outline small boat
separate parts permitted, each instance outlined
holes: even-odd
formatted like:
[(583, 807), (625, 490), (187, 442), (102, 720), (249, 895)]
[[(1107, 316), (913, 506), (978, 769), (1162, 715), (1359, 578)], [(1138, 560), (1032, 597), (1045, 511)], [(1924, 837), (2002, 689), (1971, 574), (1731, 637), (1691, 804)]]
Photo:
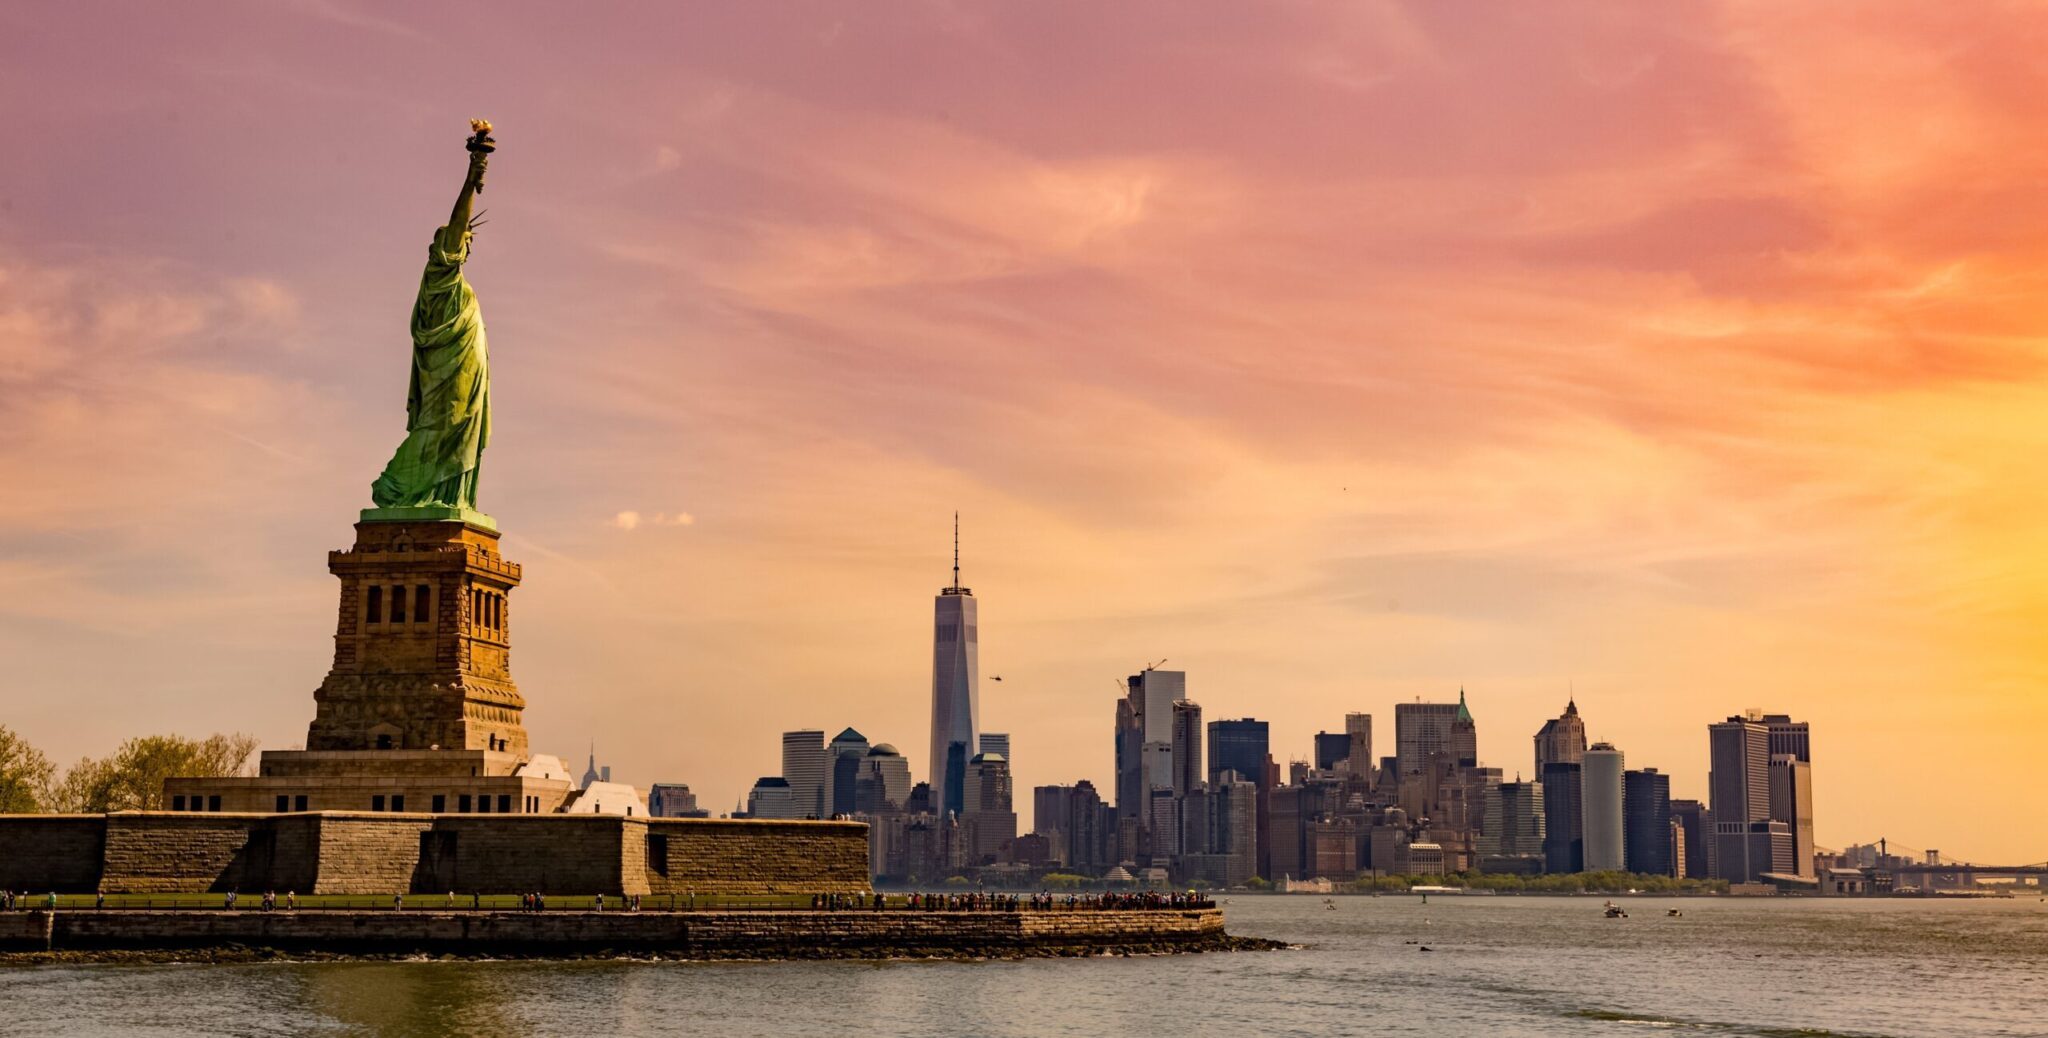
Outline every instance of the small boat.
[(1627, 914), (1620, 906), (1608, 900), (1604, 906), (1604, 916), (1609, 919), (1620, 918), (1627, 918)]
[(1683, 916), (1683, 912), (1679, 909), (1673, 908), (1667, 910), (1667, 917), (1672, 918), (1679, 918)]

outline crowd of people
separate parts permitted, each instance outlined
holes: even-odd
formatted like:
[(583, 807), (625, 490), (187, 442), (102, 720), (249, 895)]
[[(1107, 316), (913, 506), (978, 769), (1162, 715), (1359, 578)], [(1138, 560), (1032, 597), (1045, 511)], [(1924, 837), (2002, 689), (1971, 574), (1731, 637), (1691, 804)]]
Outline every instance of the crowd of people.
[[(903, 896), (902, 907), (912, 911), (993, 912), (1101, 910), (1149, 910), (1214, 907), (1214, 902), (1193, 890), (1184, 892), (1116, 892), (1055, 894), (1047, 891), (1030, 894), (981, 891), (936, 893), (914, 892)], [(880, 892), (843, 894), (820, 894), (812, 896), (812, 909), (830, 911), (868, 908), (880, 911), (889, 905), (887, 897)]]

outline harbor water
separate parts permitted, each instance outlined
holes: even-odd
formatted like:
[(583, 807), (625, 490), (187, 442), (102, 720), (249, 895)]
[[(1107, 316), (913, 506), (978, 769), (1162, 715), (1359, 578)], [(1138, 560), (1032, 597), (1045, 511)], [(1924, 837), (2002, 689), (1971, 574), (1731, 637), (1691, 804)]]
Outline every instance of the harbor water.
[(671, 1035), (778, 1038), (803, 1035), (1014, 1036), (1516, 1035), (2003, 1036), (2048, 1034), (2048, 902), (2037, 896), (1993, 900), (1618, 898), (1628, 918), (1606, 919), (1600, 897), (1236, 896), (1225, 906), (1232, 932), (1289, 941), (1289, 951), (1149, 957), (968, 962), (773, 962), (513, 961), (271, 962), (241, 965), (59, 965), (0, 967), (0, 1035), (330, 1035), (334, 1036)]

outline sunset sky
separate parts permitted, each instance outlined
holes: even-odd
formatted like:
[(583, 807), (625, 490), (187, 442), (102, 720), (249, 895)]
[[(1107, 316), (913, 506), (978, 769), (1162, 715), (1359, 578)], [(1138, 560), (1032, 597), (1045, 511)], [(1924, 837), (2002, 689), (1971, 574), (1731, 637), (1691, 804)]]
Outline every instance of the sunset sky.
[(980, 600), (985, 728), (1012, 733), (1021, 815), (1033, 784), (1111, 779), (1114, 681), (1163, 657), (1211, 718), (1266, 718), (1282, 763), (1362, 709), (1391, 753), (1394, 702), (1470, 697), (1484, 763), (1529, 774), (1534, 730), (1574, 693), (1592, 735), (1673, 776), (1674, 796), (1706, 797), (1707, 724), (1753, 706), (1811, 721), (1820, 844), (1877, 840), (1991, 862), (2048, 858), (2048, 192), (2048, 8), (2020, 3), (1018, 4), (372, 5), (13, 5), (0, 14), (0, 721), (65, 763), (143, 732), (249, 730), (270, 747), (299, 746), (331, 654), (337, 583), (324, 569), (403, 432), (408, 313), (427, 244), (461, 181), (468, 116), (499, 127), (470, 275), (490, 331), (495, 427), (479, 494), (527, 579), (511, 599), (517, 677), (535, 747), (582, 761), (590, 743), (624, 781), (687, 781), (718, 812), (779, 766), (779, 730), (853, 726), (927, 770), (931, 596), (948, 581), (951, 514), (962, 512), (964, 581)]

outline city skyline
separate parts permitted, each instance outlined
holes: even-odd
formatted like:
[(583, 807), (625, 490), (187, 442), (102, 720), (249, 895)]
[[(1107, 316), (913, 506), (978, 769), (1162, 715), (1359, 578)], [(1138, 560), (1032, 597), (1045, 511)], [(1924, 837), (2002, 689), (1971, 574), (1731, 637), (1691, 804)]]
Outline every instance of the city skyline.
[[(1124, 8), (1078, 37), (1040, 10), (840, 13), (673, 9), (633, 21), (537, 11), (381, 13), (338, 3), (238, 10), (100, 7), (0, 14), (0, 112), (27, 142), (0, 158), (0, 479), (0, 644), (6, 724), (62, 763), (150, 732), (250, 731), (265, 748), (297, 745), (333, 626), (333, 582), (306, 561), (346, 544), (401, 408), (399, 311), (443, 198), (447, 132), (488, 115), (520, 149), (494, 180), (474, 272), (489, 313), (497, 420), (482, 501), (524, 565), (517, 669), (536, 746), (598, 745), (621, 778), (681, 783), (722, 811), (767, 770), (780, 732), (813, 723), (928, 753), (931, 615), (952, 510), (970, 516), (974, 586), (986, 600), (982, 711), (1019, 749), (1014, 789), (1086, 779), (1110, 792), (1104, 685), (1170, 658), (1210, 717), (1258, 716), (1288, 758), (1356, 711), (1378, 716), (1384, 756), (1397, 704), (1471, 691), (1486, 763), (1532, 782), (1529, 736), (1575, 692), (1591, 734), (1669, 776), (1674, 798), (1708, 797), (1701, 724), (1759, 706), (1824, 732), (1815, 840), (1826, 847), (1883, 837), (1985, 860), (2039, 860), (2048, 807), (1882, 782), (1919, 748), (1971, 744), (1997, 788), (2028, 788), (2048, 716), (2048, 478), (2040, 272), (2048, 244), (2033, 19), (1878, 2), (1849, 9), (1547, 7), (1473, 21), (1431, 8)], [(444, 41), (461, 37), (498, 59), (443, 83)]]

